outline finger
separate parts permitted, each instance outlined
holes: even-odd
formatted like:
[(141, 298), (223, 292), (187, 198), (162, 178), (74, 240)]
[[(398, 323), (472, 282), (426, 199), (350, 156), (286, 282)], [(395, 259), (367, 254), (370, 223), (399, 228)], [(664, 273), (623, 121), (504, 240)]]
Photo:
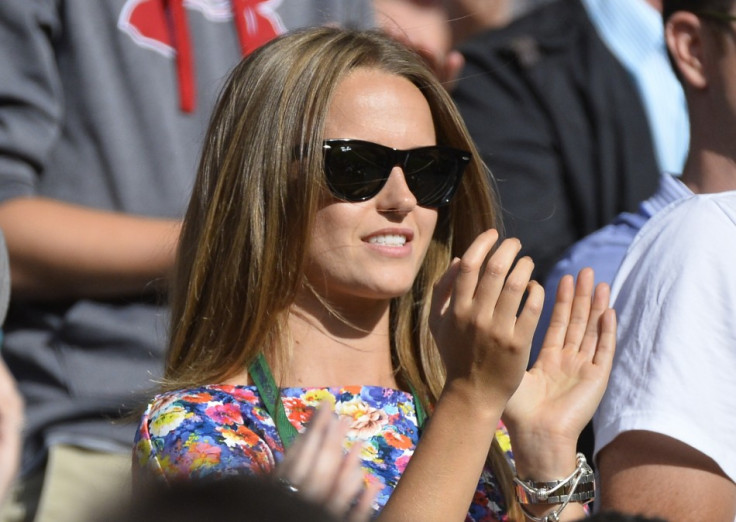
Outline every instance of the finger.
[(329, 404), (325, 402), (320, 404), (310, 420), (306, 430), (297, 437), (292, 445), (286, 452), (284, 458), (276, 471), (276, 475), (297, 487), (304, 483), (306, 478), (319, 455), (326, 432), (330, 425), (332, 415)]
[[(495, 314), (500, 294), (506, 283), (507, 277), (521, 248), (521, 244), (517, 238), (510, 238), (503, 241), (487, 262), (485, 268), (478, 282), (475, 298), (480, 309), (489, 311), (491, 314)], [(523, 284), (519, 290), (518, 286), (514, 288), (523, 292), (529, 279), (523, 282)], [(514, 318), (518, 307), (518, 301), (517, 308), (513, 310)]]
[(360, 457), (363, 447), (363, 442), (357, 442), (350, 450), (344, 458), (340, 469), (336, 477), (335, 486), (333, 490), (327, 499), (325, 505), (328, 510), (337, 516), (341, 518), (349, 511), (352, 503), (362, 492), (365, 487), (364, 482), (364, 473), (362, 469)]
[(591, 359), (596, 351), (601, 325), (601, 316), (609, 307), (610, 289), (609, 285), (605, 283), (600, 283), (595, 290), (585, 335), (581, 347), (580, 352), (588, 354)]
[(565, 339), (564, 348), (579, 350), (586, 332), (591, 309), (594, 278), (593, 270), (589, 268), (583, 268), (578, 275), (575, 287), (575, 295), (573, 299), (569, 322)]
[(495, 306), (493, 317), (494, 322), (513, 328), (516, 323), (519, 310), (524, 293), (528, 287), (530, 282), (534, 264), (530, 258), (526, 256), (518, 260), (511, 273), (507, 276)]
[(372, 518), (373, 512), (373, 504), (378, 494), (384, 486), (379, 480), (370, 484), (364, 489), (351, 511), (347, 520), (350, 522), (366, 522)]
[(555, 302), (548, 327), (543, 340), (542, 349), (553, 346), (561, 348), (564, 344), (574, 296), (574, 280), (572, 275), (568, 274), (562, 277), (558, 285)]
[(318, 450), (317, 457), (309, 471), (309, 475), (300, 486), (300, 490), (304, 495), (318, 503), (326, 502), (335, 489), (341, 467), (345, 458), (343, 443), (351, 424), (351, 419), (332, 416)]
[(463, 255), (460, 261), (452, 296), (452, 307), (460, 310), (469, 308), (472, 304), (479, 282), (479, 276), (484, 260), (498, 239), (498, 232), (493, 229), (484, 232), (477, 237)]
[(456, 257), (452, 261), (446, 272), (442, 276), (435, 284), (433, 288), (431, 309), (430, 310), (430, 325), (436, 324), (441, 318), (448, 306), (452, 295), (452, 292), (459, 270), (460, 259)]
[(522, 310), (517, 320), (514, 334), (516, 342), (520, 345), (531, 344), (532, 339), (540, 318), (544, 301), (544, 288), (535, 281), (530, 281), (527, 288), (527, 297)]
[(593, 359), (593, 363), (606, 369), (610, 373), (616, 346), (616, 338), (617, 324), (616, 313), (614, 309), (609, 308), (605, 310), (600, 319), (600, 333), (598, 337), (597, 347)]

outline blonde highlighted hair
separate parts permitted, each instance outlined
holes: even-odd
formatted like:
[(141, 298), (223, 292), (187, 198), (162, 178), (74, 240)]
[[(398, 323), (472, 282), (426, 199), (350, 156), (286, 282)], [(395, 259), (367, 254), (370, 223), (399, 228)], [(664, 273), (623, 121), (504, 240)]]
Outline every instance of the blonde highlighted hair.
[[(431, 290), (454, 256), (460, 256), (480, 232), (500, 225), (488, 174), (449, 95), (418, 56), (403, 45), (378, 32), (317, 28), (290, 33), (275, 39), (245, 58), (232, 72), (220, 96), (206, 136), (194, 190), (183, 225), (171, 296), (171, 338), (166, 364), (164, 388), (171, 390), (220, 382), (241, 372), (262, 352), (277, 372), (288, 363), (287, 320), (289, 309), (305, 279), (304, 266), (313, 219), (325, 187), (321, 144), (325, 119), (334, 92), (341, 79), (357, 68), (373, 68), (408, 79), (420, 90), (428, 101), (435, 127), (437, 143), (471, 151), (474, 156), (451, 203), (439, 210), (438, 223), (428, 252), (411, 291), (391, 304), (391, 327), (393, 359), (399, 382), (412, 386), (427, 405), (437, 401), (445, 381), (444, 367), (428, 326)], [(514, 504), (509, 471), (501, 450), (496, 442), (489, 457), (511, 508)]]

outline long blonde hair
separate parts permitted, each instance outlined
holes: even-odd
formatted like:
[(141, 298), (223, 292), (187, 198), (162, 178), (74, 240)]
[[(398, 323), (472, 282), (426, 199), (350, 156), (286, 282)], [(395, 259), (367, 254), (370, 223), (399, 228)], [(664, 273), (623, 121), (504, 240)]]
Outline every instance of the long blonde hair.
[[(413, 387), (427, 405), (436, 402), (445, 381), (444, 367), (428, 326), (432, 286), (455, 256), (460, 256), (480, 232), (500, 225), (488, 174), (450, 97), (421, 59), (401, 44), (380, 33), (329, 28), (318, 28), (289, 33), (270, 42), (243, 60), (232, 72), (221, 94), (207, 132), (195, 187), (184, 222), (172, 287), (171, 338), (166, 364), (164, 389), (177, 389), (219, 382), (244, 370), (261, 352), (277, 370), (287, 363), (287, 317), (298, 290), (304, 282), (304, 265), (313, 218), (325, 188), (321, 147), (325, 118), (334, 92), (341, 79), (358, 67), (374, 68), (406, 78), (419, 88), (429, 103), (438, 143), (471, 151), (474, 156), (451, 203), (440, 209), (435, 233), (423, 264), (410, 292), (391, 303), (392, 353), (398, 379)], [(508, 466), (496, 442), (489, 456), (510, 508), (514, 505)]]

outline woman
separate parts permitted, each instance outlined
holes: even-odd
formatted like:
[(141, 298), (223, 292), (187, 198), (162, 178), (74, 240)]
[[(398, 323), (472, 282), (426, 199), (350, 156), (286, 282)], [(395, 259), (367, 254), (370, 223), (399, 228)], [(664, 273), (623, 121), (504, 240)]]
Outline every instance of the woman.
[[(172, 332), (164, 393), (151, 402), (140, 426), (136, 446), (139, 466), (170, 479), (250, 471), (263, 474), (274, 469), (296, 430), (302, 430), (318, 403), (327, 403), (346, 423), (335, 427), (318, 414), (306, 442), (298, 438), (279, 473), (302, 491), (323, 487), (322, 499), (351, 496), (350, 486), (334, 494), (350, 475), (350, 463), (359, 456), (367, 483), (379, 491), (374, 505), (386, 519), (439, 520), (521, 518), (519, 508), (540, 516), (563, 507), (539, 494), (539, 483), (528, 483), (524, 507), (515, 500), (513, 478), (502, 447), (507, 434), (500, 422), (502, 413), (512, 440), (518, 477), (533, 481), (551, 481), (575, 475), (563, 485), (591, 486), (582, 465), (576, 467), (575, 442), (603, 393), (613, 354), (615, 323), (605, 284), (593, 292), (592, 272), (582, 272), (574, 289), (571, 277), (561, 283), (555, 316), (543, 355), (534, 369), (525, 373), (530, 344), (543, 297), (540, 285), (529, 281), (533, 263), (527, 258), (515, 259), (521, 245), (509, 238), (496, 247), (498, 222), (487, 174), (449, 97), (421, 60), (401, 45), (380, 34), (321, 28), (285, 35), (252, 54), (231, 73), (211, 122), (192, 199), (184, 223), (172, 296)], [(323, 458), (312, 460), (317, 445), (328, 449), (346, 432), (345, 447), (355, 447), (330, 474), (322, 471)], [(571, 501), (562, 518), (583, 516), (582, 504)], [(431, 422), (422, 423), (424, 409), (431, 410)]]

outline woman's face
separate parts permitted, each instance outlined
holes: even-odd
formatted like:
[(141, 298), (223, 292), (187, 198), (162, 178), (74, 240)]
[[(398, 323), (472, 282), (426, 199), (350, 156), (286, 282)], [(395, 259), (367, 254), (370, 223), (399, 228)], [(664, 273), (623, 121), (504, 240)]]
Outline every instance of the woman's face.
[[(356, 299), (387, 300), (404, 294), (411, 288), (429, 246), (437, 220), (437, 210), (418, 206), (415, 198), (408, 188), (401, 167), (394, 167), (386, 184), (375, 197), (363, 202), (345, 202), (328, 195), (324, 204), (316, 214), (307, 267), (307, 277), (316, 290), (334, 304), (354, 304)], [(324, 139), (350, 138), (368, 141), (398, 149), (407, 149), (436, 144), (433, 121), (427, 101), (418, 89), (408, 80), (376, 69), (360, 68), (349, 74), (338, 86), (326, 118)]]

